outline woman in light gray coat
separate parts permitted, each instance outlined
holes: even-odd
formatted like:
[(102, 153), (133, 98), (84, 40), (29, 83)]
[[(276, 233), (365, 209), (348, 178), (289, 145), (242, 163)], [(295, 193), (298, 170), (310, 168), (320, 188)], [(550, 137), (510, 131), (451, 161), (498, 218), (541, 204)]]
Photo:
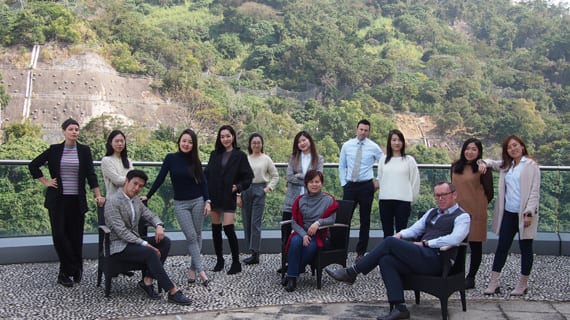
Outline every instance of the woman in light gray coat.
[[(323, 172), (324, 166), (324, 158), (318, 154), (312, 137), (307, 131), (301, 131), (294, 138), (292, 149), (292, 153), (289, 159), (286, 171), (287, 189), (283, 208), (282, 221), (292, 220), (292, 209), (293, 203), (298, 196), (306, 193), (304, 180), (306, 172), (312, 169)], [(286, 242), (292, 230), (290, 224), (286, 224), (281, 227), (282, 233), (282, 252), (284, 251)], [(284, 273), (286, 270), (279, 269), (278, 272)]]
[(521, 274), (519, 283), (511, 293), (512, 296), (521, 296), (527, 292), (528, 280), (533, 265), (533, 256), (532, 243), (538, 229), (538, 214), (540, 190), (540, 171), (536, 162), (528, 157), (528, 152), (525, 144), (519, 136), (511, 135), (504, 139), (502, 146), (502, 161), (484, 160), (487, 166), (500, 172), (498, 198), (495, 204), (492, 229), (499, 237), (488, 286), (484, 292), (486, 294), (500, 293), (500, 286), (499, 281), (500, 273), (504, 265), (515, 234), (519, 232), (519, 243), (521, 254)]

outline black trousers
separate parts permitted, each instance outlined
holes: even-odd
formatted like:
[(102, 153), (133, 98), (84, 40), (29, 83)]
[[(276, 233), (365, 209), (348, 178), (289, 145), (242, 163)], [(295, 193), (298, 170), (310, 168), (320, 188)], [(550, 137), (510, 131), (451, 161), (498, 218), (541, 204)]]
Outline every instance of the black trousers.
[(147, 269), (144, 275), (146, 277), (150, 277), (157, 280), (159, 287), (167, 291), (175, 287), (174, 285), (168, 276), (163, 266), (170, 250), (171, 242), (168, 237), (164, 237), (160, 243), (156, 243), (154, 236), (152, 237), (147, 237), (145, 240), (150, 244), (159, 250), (161, 254), (159, 258), (155, 251), (147, 246), (143, 246), (136, 244), (128, 244), (126, 248), (122, 251), (113, 255), (117, 259), (131, 263), (146, 263)]
[(56, 207), (48, 209), (52, 234), (53, 243), (60, 262), (60, 272), (68, 276), (77, 276), (82, 272), (83, 268), (82, 254), (85, 214), (81, 212), (79, 204), (79, 196), (74, 195), (72, 196), (63, 196)]
[(343, 200), (350, 200), (354, 201), (355, 209), (357, 204), (359, 205), (360, 225), (359, 236), (359, 240), (356, 247), (356, 254), (363, 255), (367, 250), (369, 239), (369, 235), (371, 216), (371, 210), (375, 191), (373, 181), (369, 180), (364, 182), (347, 182), (343, 187)]

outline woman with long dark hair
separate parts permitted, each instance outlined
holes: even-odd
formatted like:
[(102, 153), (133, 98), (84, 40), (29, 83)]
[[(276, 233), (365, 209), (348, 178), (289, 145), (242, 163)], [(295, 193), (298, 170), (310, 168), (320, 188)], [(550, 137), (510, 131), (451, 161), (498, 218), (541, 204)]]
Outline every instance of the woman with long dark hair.
[(494, 195), (492, 174), (490, 170), (483, 174), (479, 172), (478, 162), (482, 159), (483, 147), (481, 141), (475, 138), (469, 138), (463, 144), (461, 149), (460, 158), (452, 164), (451, 171), (452, 183), (456, 186), (457, 194), (457, 201), (462, 208), (471, 215), (470, 229), (468, 239), (471, 253), (470, 256), (470, 265), (469, 272), (466, 277), (466, 288), (471, 289), (475, 287), (475, 278), (482, 260), (482, 243), (487, 240), (487, 225), (488, 215), (487, 211), (488, 203), (492, 200)]
[(239, 245), (234, 225), (237, 202), (237, 196), (250, 187), (254, 175), (245, 153), (238, 148), (236, 132), (230, 125), (223, 125), (218, 131), (215, 146), (215, 150), (211, 152), (205, 174), (208, 181), (208, 189), (212, 202), (212, 236), (217, 262), (213, 270), (215, 272), (221, 271), (224, 267), (225, 262), (223, 257), (222, 234), (222, 225), (230, 246), (232, 257), (232, 264), (227, 274), (236, 274), (242, 270), (239, 258)]
[[(317, 153), (316, 146), (311, 135), (305, 131), (301, 131), (293, 138), (292, 152), (289, 158), (286, 171), (287, 189), (284, 202), (282, 216), (282, 220), (285, 221), (292, 219), (292, 208), (294, 200), (300, 195), (304, 194), (306, 190), (304, 182), (305, 174), (310, 170), (315, 170), (323, 172), (324, 164), (324, 158)], [(292, 229), (290, 224), (286, 224), (281, 227), (282, 235), (282, 252), (284, 252), (286, 242), (291, 233)], [(283, 273), (287, 270), (280, 269), (277, 271)]]
[(128, 171), (132, 170), (133, 166), (128, 157), (126, 138), (125, 134), (119, 130), (113, 130), (109, 135), (106, 142), (106, 152), (105, 157), (102, 158), (101, 163), (101, 168), (106, 190), (106, 195), (109, 196), (115, 193), (122, 188), (125, 182)]
[(530, 158), (526, 145), (522, 139), (515, 135), (509, 135), (502, 142), (502, 160), (497, 161), (491, 160), (485, 160), (485, 165), (500, 172), (499, 180), (498, 197), (495, 203), (493, 218), (492, 229), (499, 237), (495, 254), (489, 283), (483, 294), (492, 294), (500, 292), (499, 278), (507, 258), (514, 236), (518, 233), (521, 261), (520, 279), (515, 289), (511, 291), (510, 296), (520, 296), (527, 293), (528, 281), (533, 263), (533, 240), (537, 233), (539, 220), (538, 215), (541, 178), (537, 162)]
[(380, 218), (385, 238), (394, 235), (394, 228), (396, 233), (407, 227), (409, 217), (411, 210), (411, 206), (417, 199), (419, 195), (420, 182), (419, 171), (415, 159), (411, 156), (406, 154), (405, 149), (405, 139), (403, 134), (400, 130), (394, 129), (388, 133), (386, 148), (387, 152), (380, 160), (378, 168), (378, 180), (380, 188), (379, 195), (379, 204)]
[(195, 283), (197, 273), (201, 278), (202, 285), (208, 286), (209, 280), (204, 270), (201, 256), (202, 238), (202, 231), (204, 216), (210, 212), (211, 208), (206, 178), (203, 172), (198, 152), (198, 139), (196, 133), (190, 129), (185, 129), (180, 135), (177, 142), (179, 152), (167, 154), (157, 177), (146, 196), (140, 198), (144, 200), (150, 199), (163, 183), (169, 172), (174, 193), (174, 208), (177, 219), (187, 241), (188, 251), (191, 257), (191, 264), (188, 276), (188, 283)]

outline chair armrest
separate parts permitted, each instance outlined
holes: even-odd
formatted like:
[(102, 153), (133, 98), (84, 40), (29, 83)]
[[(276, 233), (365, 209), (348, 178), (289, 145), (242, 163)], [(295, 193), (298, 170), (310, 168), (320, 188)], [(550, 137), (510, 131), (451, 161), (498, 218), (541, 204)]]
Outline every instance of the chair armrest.
[(97, 227), (103, 231), (103, 232), (107, 234), (111, 232), (111, 230), (105, 225), (100, 225)]
[(335, 224), (323, 226), (319, 226), (318, 230), (328, 229), (334, 227), (350, 227), (346, 224), (335, 223)]
[(451, 245), (440, 247), (439, 250), (441, 252), (447, 251), (453, 248), (461, 246), (467, 246), (467, 243), (463, 242), (461, 243), (460, 243), (456, 245)]
[(280, 221), (279, 224), (281, 225), (292, 224), (293, 220), (282, 220), (284, 221)]

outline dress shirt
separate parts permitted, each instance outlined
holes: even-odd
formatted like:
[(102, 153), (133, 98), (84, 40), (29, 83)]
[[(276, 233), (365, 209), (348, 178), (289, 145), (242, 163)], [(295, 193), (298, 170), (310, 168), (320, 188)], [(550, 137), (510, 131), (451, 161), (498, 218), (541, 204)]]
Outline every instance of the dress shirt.
[[(452, 233), (428, 241), (430, 248), (440, 248), (449, 245), (457, 245), (463, 241), (468, 235), (470, 226), (470, 215), (467, 213), (463, 213), (455, 218), (454, 225)], [(425, 233), (426, 223), (427, 216), (432, 209), (430, 209), (415, 223), (410, 227), (400, 231), (404, 239), (405, 238), (417, 238)], [(458, 209), (459, 205), (455, 203), (455, 205), (445, 210), (443, 214), (451, 213)], [(434, 219), (437, 220), (438, 216)]]
[(505, 175), (505, 183), (506, 187), (505, 200), (505, 210), (508, 211), (518, 213), (520, 209), (521, 205), (521, 190), (520, 177), (522, 168), (527, 160), (527, 158), (523, 156), (519, 163), (515, 168), (514, 164), (514, 160), (509, 169)]
[[(359, 177), (358, 180), (360, 182), (370, 180), (374, 177), (373, 167), (375, 162), (379, 161), (383, 154), (382, 150), (376, 143), (366, 137), (362, 142), (362, 154)], [(344, 143), (341, 149), (339, 161), (339, 175), (341, 186), (344, 186), (347, 182), (352, 180), (352, 170), (354, 167), (354, 163), (359, 145), (359, 141), (357, 138), (353, 138)]]

